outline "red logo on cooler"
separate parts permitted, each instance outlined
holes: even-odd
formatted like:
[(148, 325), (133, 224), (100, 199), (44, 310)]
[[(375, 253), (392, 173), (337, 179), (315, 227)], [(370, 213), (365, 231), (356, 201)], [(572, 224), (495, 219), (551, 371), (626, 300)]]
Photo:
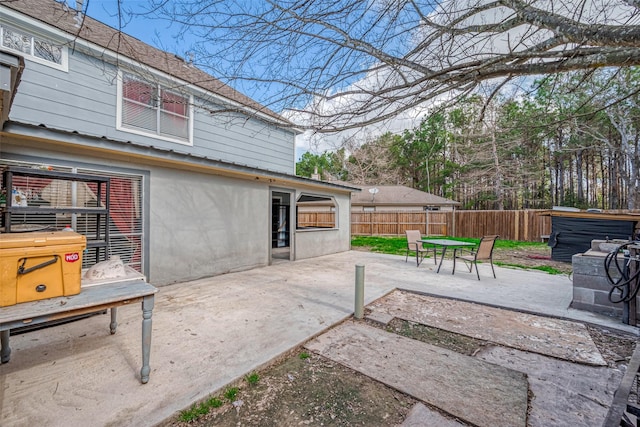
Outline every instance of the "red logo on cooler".
[(79, 260), (80, 258), (79, 254), (77, 253), (67, 253), (69, 254), (65, 254), (65, 261), (68, 262), (75, 262)]

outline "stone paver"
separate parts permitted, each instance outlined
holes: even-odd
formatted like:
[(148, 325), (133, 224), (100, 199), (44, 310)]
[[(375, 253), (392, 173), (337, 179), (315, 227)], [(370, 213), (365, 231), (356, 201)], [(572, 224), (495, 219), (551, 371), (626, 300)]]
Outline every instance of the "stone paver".
[(416, 403), (400, 426), (401, 427), (465, 427), (465, 425), (451, 418), (447, 418), (438, 412), (429, 408), (425, 405), (421, 403)]
[(391, 316), (511, 347), (585, 364), (604, 366), (605, 362), (590, 336), (584, 324), (497, 308), (448, 299), (432, 297), (396, 290), (367, 307), (373, 311), (372, 319), (383, 319)]
[(482, 350), (475, 356), (483, 360), (519, 371), (527, 374), (530, 389), (533, 395), (528, 423), (529, 427), (558, 427), (571, 426), (598, 427), (602, 425), (616, 390), (623, 376), (622, 370), (605, 367), (587, 366), (540, 355), (502, 347), (492, 346)]
[(528, 385), (525, 375), (519, 372), (489, 363), (445, 349), (400, 336), (359, 322), (347, 321), (326, 332), (304, 346), (308, 349), (410, 395), (462, 420), (481, 427), (511, 427), (526, 426)]

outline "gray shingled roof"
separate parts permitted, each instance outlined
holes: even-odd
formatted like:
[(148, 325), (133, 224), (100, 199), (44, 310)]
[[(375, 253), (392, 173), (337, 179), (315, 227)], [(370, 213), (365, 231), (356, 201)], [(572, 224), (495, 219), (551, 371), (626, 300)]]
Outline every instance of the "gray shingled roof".
[[(390, 206), (397, 205), (408, 206), (406, 205), (425, 206), (458, 206), (461, 204), (453, 200), (434, 195), (429, 193), (408, 187), (399, 185), (391, 186), (369, 186), (350, 184), (363, 190), (358, 193), (352, 193), (352, 205), (385, 205)], [(368, 191), (375, 187), (379, 191), (374, 195)]]
[(101, 47), (118, 53), (152, 68), (156, 69), (222, 97), (240, 104), (250, 109), (264, 114), (274, 119), (291, 124), (288, 120), (237, 91), (201, 70), (188, 64), (182, 59), (171, 53), (157, 49), (133, 37), (123, 33), (88, 16), (84, 17), (82, 26), (78, 28), (74, 19), (75, 11), (53, 0), (21, 0), (0, 3), (2, 5), (54, 27), (62, 31), (93, 43)]

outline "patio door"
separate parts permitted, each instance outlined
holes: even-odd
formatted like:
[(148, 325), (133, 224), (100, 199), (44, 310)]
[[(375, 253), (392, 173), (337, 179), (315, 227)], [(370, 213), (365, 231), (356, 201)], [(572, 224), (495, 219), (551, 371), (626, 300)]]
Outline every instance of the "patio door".
[(291, 194), (287, 192), (271, 191), (271, 210), (270, 214), (271, 218), (271, 262), (275, 259), (282, 260), (291, 260)]

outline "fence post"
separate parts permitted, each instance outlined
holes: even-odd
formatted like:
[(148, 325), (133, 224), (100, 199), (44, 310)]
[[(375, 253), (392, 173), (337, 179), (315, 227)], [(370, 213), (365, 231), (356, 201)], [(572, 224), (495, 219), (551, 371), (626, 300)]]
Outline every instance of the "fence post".
[(429, 230), (429, 211), (428, 209), (424, 211), (425, 215), (425, 235), (428, 237), (430, 235)]
[(359, 319), (363, 319), (364, 307), (364, 265), (356, 265), (355, 284), (355, 307), (354, 314), (355, 318)]
[(456, 237), (457, 237), (456, 230), (456, 220), (455, 216), (456, 210), (454, 205), (452, 213), (452, 232), (451, 236)]

